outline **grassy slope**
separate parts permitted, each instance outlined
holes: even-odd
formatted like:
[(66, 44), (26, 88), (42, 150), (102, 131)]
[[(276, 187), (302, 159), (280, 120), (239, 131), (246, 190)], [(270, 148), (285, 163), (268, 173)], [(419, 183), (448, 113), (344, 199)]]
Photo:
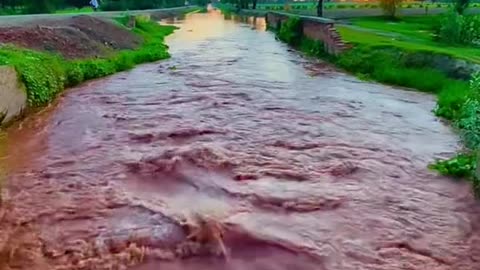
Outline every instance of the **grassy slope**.
[(340, 25), (337, 27), (344, 40), (353, 44), (359, 44), (371, 46), (391, 46), (410, 51), (419, 51), (447, 55), (452, 57), (480, 63), (480, 49), (469, 47), (456, 47), (443, 44), (433, 41), (433, 34), (431, 29), (435, 24), (439, 23), (439, 16), (423, 16), (421, 17), (403, 17), (399, 22), (387, 22), (381, 18), (358, 18), (352, 20), (352, 25)]
[(167, 46), (163, 45), (164, 37), (172, 33), (175, 28), (171, 26), (161, 26), (155, 22), (145, 21), (138, 21), (136, 25), (135, 33), (142, 36), (145, 40), (144, 44), (135, 50), (126, 50), (114, 53), (103, 58), (95, 59), (67, 60), (57, 55), (18, 48), (10, 46), (0, 47), (0, 65), (10, 65), (15, 67), (27, 89), (28, 101), (30, 106), (40, 106), (50, 102), (62, 91), (67, 87), (74, 86), (84, 81), (113, 74), (113, 73), (130, 69), (137, 64), (155, 61), (168, 58)]

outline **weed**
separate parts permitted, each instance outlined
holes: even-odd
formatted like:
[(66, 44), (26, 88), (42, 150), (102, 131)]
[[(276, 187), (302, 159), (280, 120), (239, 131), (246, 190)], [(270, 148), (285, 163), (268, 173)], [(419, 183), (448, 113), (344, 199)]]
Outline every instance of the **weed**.
[(430, 168), (436, 170), (442, 174), (449, 175), (457, 177), (465, 177), (469, 178), (473, 177), (472, 173), (476, 167), (476, 157), (472, 154), (468, 154), (462, 153), (453, 158), (448, 160), (440, 161), (430, 166)]

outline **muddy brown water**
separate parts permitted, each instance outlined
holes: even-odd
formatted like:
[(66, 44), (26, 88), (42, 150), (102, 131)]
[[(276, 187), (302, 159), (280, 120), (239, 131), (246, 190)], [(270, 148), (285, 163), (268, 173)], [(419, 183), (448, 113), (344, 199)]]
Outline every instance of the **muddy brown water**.
[(167, 21), (182, 27), (168, 39), (172, 55), (170, 60), (138, 67), (131, 71), (89, 83), (69, 91), (55, 104), (7, 130), (7, 155), (2, 159), (9, 172), (6, 186), (8, 206), (3, 228), (11, 228), (10, 238), (4, 238), (2, 255), (12, 269), (125, 269), (119, 255), (117, 265), (101, 259), (120, 252), (131, 242), (150, 249), (167, 250), (185, 240), (185, 233), (178, 224), (178, 217), (194, 212), (212, 215), (225, 226), (225, 242), (230, 254), (229, 260), (206, 255), (164, 261), (166, 255), (148, 256), (130, 269), (210, 269), (267, 270), (306, 269), (349, 270), (354, 269), (471, 270), (480, 269), (480, 212), (467, 184), (453, 181), (430, 172), (426, 167), (433, 159), (452, 155), (459, 147), (457, 138), (450, 129), (433, 116), (434, 98), (428, 95), (360, 81), (324, 63), (304, 58), (275, 39), (272, 33), (265, 31), (265, 20), (250, 18), (243, 23), (226, 20), (217, 11), (206, 14), (194, 14), (181, 21)]

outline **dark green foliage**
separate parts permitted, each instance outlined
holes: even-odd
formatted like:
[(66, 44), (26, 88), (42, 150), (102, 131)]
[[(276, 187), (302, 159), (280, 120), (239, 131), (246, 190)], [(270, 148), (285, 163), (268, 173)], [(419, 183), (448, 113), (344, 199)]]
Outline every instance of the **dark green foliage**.
[(73, 62), (66, 66), (66, 86), (71, 87), (79, 84), (85, 80), (85, 73), (80, 64), (75, 62)]
[(444, 86), (438, 95), (437, 107), (435, 111), (436, 115), (444, 118), (450, 120), (458, 119), (461, 112), (462, 107), (466, 100), (468, 95), (469, 91), (468, 83), (463, 81), (450, 81), (449, 84)]
[(327, 55), (325, 51), (325, 47), (323, 43), (318, 41), (314, 40), (304, 37), (301, 41), (299, 47), (300, 50), (310, 56), (317, 57), (326, 57)]
[(456, 122), (457, 127), (461, 130), (462, 137), (464, 141), (466, 146), (471, 149), (476, 149), (480, 148), (480, 73), (476, 73), (473, 77), (470, 83), (470, 91), (467, 93), (465, 102), (462, 104), (458, 118)]
[(135, 50), (125, 50), (105, 58), (96, 59), (66, 60), (59, 56), (24, 49), (20, 49), (12, 47), (0, 47), (0, 65), (11, 65), (15, 67), (26, 87), (30, 106), (39, 106), (44, 105), (52, 101), (65, 87), (74, 86), (86, 80), (98, 78), (113, 74), (113, 73), (130, 69), (136, 64), (155, 61), (168, 58), (167, 46), (163, 44), (164, 37), (173, 32), (175, 28), (171, 26), (161, 26), (155, 22), (145, 21), (141, 20), (136, 23), (137, 27), (134, 31), (143, 37), (145, 41), (141, 47)]
[[(475, 191), (476, 195), (480, 195), (480, 175), (475, 175), (480, 146), (480, 74), (475, 74), (470, 83), (469, 91), (461, 93), (462, 95), (455, 104), (457, 107), (452, 119), (455, 125), (459, 130), (466, 147), (471, 152), (458, 155), (451, 159), (435, 163), (431, 167), (443, 174), (459, 177), (465, 177), (471, 180)], [(460, 96), (460, 94), (456, 94), (456, 96)]]
[(454, 0), (454, 8), (456, 12), (456, 13), (460, 14), (464, 14), (465, 11), (468, 7), (470, 3), (470, 0)]
[(290, 45), (295, 46), (299, 45), (301, 41), (303, 36), (302, 23), (299, 17), (289, 17), (283, 24), (282, 22), (280, 29), (278, 33), (278, 38), (283, 41)]
[(456, 13), (452, 12), (444, 17), (439, 27), (435, 29), (439, 40), (445, 43), (451, 44), (472, 45), (476, 45), (480, 40), (480, 15), (460, 15)]
[[(5, 13), (17, 14), (20, 13), (34, 14), (39, 13), (50, 13), (67, 8), (81, 8), (89, 5), (90, 0), (0, 0), (0, 9)], [(120, 10), (149, 9), (177, 7), (184, 6), (185, 2), (184, 0), (100, 0), (101, 8), (105, 10), (113, 11)]]
[(476, 168), (476, 160), (475, 155), (462, 153), (451, 159), (442, 161), (438, 161), (437, 163), (430, 165), (430, 168), (435, 170), (445, 175), (449, 175), (457, 177), (463, 177), (470, 178), (474, 177), (473, 173)]

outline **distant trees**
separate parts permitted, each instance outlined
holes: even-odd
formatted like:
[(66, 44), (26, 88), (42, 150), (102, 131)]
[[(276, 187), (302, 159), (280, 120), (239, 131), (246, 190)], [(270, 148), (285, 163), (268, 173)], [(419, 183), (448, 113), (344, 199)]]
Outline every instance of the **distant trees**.
[(249, 9), (251, 5), (252, 9), (256, 9), (257, 5), (257, 0), (222, 0), (223, 3), (227, 3), (234, 4), (237, 8), (244, 9)]
[(463, 14), (468, 7), (470, 3), (470, 0), (454, 0), (454, 8), (457, 13), (461, 15)]
[[(90, 0), (0, 0), (0, 8), (5, 11), (8, 10), (19, 10), (24, 13), (46, 13), (53, 12), (56, 10), (70, 7), (81, 8), (89, 5)], [(185, 0), (99, 0), (102, 9), (107, 10), (123, 10), (164, 8), (182, 6), (185, 4)]]

